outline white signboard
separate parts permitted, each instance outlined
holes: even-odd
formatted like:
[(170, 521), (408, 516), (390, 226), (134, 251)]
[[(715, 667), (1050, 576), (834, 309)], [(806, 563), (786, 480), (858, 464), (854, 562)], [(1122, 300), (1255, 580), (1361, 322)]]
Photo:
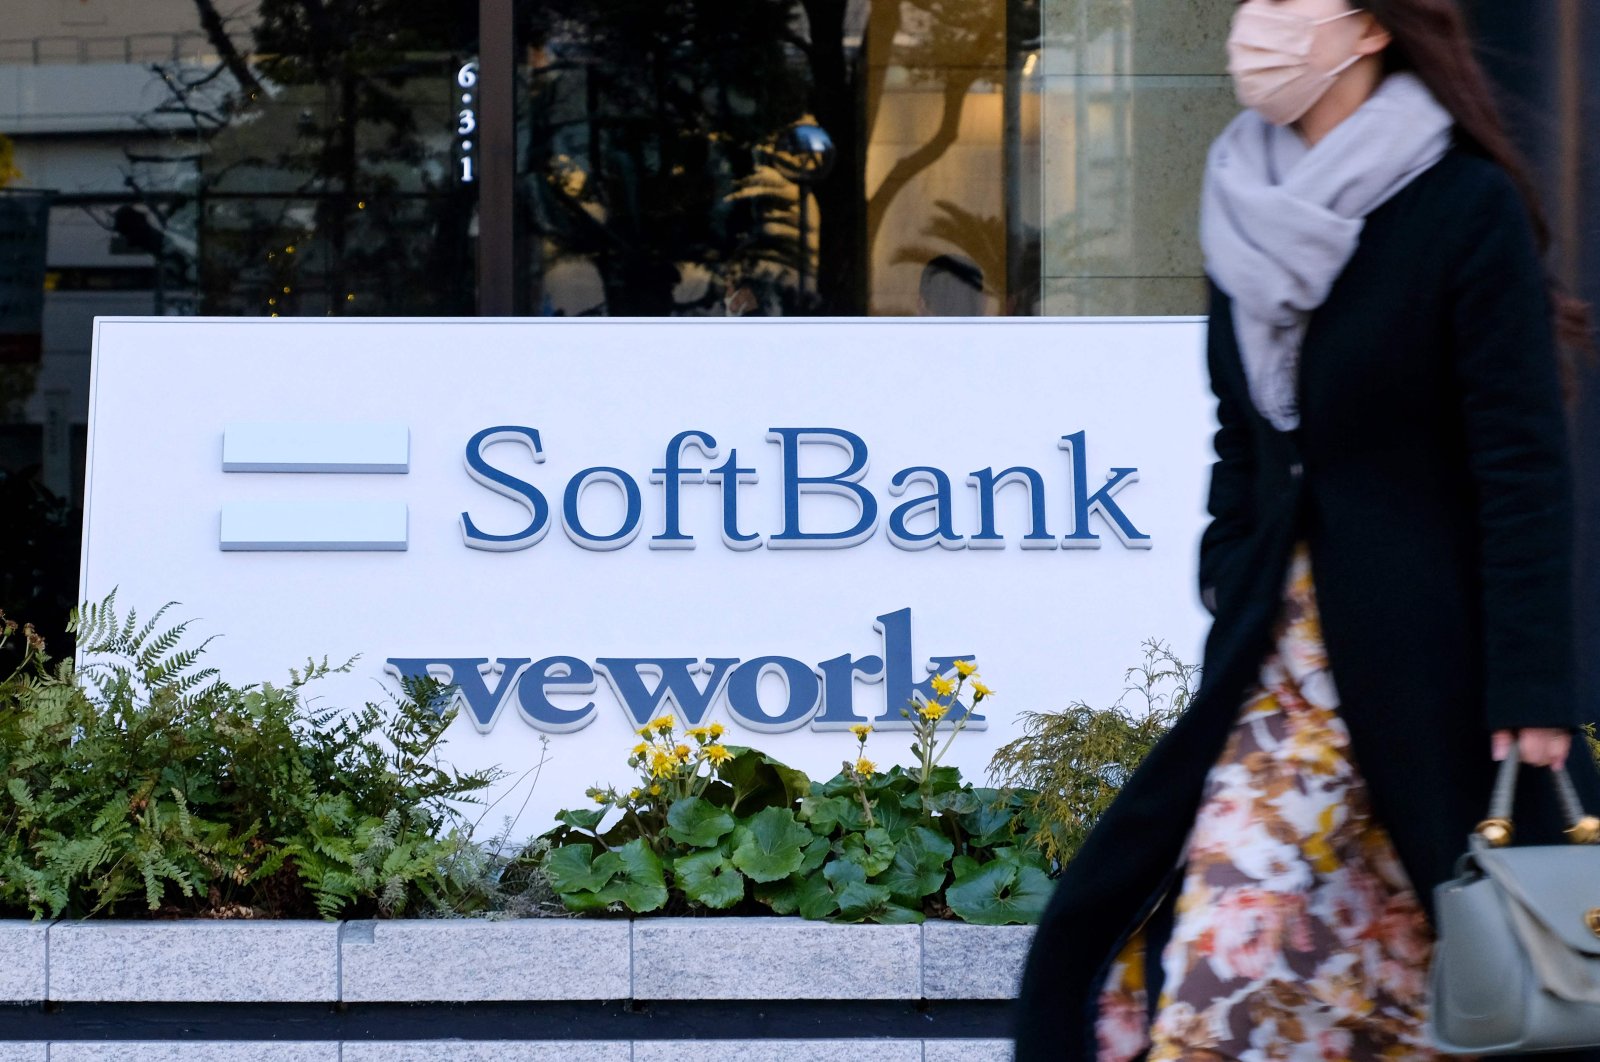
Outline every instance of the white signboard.
[(549, 743), (550, 757), (512, 835), (540, 833), (560, 806), (583, 806), (585, 786), (632, 781), (625, 761), (640, 724), (669, 710), (689, 724), (722, 721), (728, 743), (753, 745), (823, 780), (853, 751), (852, 723), (875, 725), (868, 753), (881, 765), (911, 762), (900, 710), (958, 657), (973, 657), (996, 697), (982, 702), (948, 760), (981, 784), (993, 749), (1017, 734), (1016, 713), (1111, 702), (1152, 635), (1197, 662), (1206, 624), (1194, 583), (1214, 420), (1203, 374), (1203, 324), (1191, 319), (666, 319), (378, 320), (114, 318), (96, 322), (82, 595), (149, 612), (173, 598), (197, 636), (220, 633), (205, 655), (233, 684), (281, 679), (308, 658), (361, 656), (354, 673), (320, 682), (321, 707), (357, 705), (423, 671), (459, 684), (460, 715), (447, 734), (446, 759), (465, 770), (497, 763), (510, 772), (485, 833), (525, 805), (507, 790)]

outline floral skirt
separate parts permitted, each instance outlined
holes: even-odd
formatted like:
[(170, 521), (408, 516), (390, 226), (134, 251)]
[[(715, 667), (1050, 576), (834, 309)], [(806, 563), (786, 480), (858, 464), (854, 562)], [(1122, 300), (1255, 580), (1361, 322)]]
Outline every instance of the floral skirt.
[(1385, 831), (1371, 814), (1365, 785), (1353, 762), (1321, 636), (1308, 552), (1300, 543), (1291, 562), (1272, 652), (1245, 700), (1224, 751), (1208, 773), (1201, 805), (1185, 849), (1186, 865), (1170, 938), (1161, 955), (1163, 983), (1152, 1023), (1145, 986), (1145, 937), (1142, 929), (1115, 960), (1101, 995), (1097, 1025), (1100, 1062), (1127, 1062), (1148, 1049), (1148, 1060), (1304, 1060), (1435, 1059), (1425, 1037), (1426, 975), (1433, 939), (1429, 924)]

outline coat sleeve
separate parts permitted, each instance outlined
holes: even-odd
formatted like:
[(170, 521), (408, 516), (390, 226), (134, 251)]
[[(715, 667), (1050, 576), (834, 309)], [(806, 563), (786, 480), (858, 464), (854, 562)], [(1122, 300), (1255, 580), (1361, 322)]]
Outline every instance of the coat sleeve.
[(1210, 304), (1207, 331), (1207, 361), (1211, 388), (1217, 400), (1218, 429), (1212, 440), (1217, 459), (1213, 462), (1207, 507), (1212, 518), (1201, 537), (1199, 563), (1199, 586), (1202, 602), (1213, 615), (1218, 611), (1218, 595), (1230, 548), (1244, 543), (1253, 531), (1253, 504), (1254, 458), (1247, 411), (1225, 377), (1224, 360), (1238, 357), (1227, 298), (1214, 283), (1210, 283)]
[(1578, 723), (1574, 681), (1573, 504), (1570, 462), (1551, 307), (1545, 273), (1529, 216), (1514, 182), (1500, 168), (1488, 167), (1450, 296), (1453, 382), (1458, 391), (1478, 532), (1485, 722), (1489, 728), (1572, 727)]

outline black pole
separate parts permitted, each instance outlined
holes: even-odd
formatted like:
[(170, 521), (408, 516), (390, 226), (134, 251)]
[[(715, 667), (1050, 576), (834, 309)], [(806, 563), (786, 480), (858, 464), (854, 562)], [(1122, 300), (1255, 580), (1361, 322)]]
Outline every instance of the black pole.
[(478, 312), (480, 316), (513, 316), (517, 311), (515, 185), (515, 99), (514, 0), (479, 0), (479, 52), (477, 154), (478, 172)]

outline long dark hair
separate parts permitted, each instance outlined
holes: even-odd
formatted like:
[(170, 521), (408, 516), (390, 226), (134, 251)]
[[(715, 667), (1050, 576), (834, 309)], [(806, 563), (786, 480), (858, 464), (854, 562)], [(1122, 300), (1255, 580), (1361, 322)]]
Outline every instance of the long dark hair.
[[(1385, 54), (1386, 71), (1407, 70), (1414, 72), (1456, 120), (1459, 143), (1503, 166), (1519, 188), (1533, 223), (1541, 251), (1549, 251), (1552, 230), (1528, 165), (1507, 134), (1486, 74), (1474, 54), (1466, 22), (1455, 0), (1350, 0), (1353, 7), (1370, 12), (1393, 39)], [(1576, 354), (1594, 352), (1589, 305), (1567, 293), (1557, 277), (1549, 279), (1556, 332), (1562, 348), (1562, 370), (1570, 395), (1577, 379)]]

